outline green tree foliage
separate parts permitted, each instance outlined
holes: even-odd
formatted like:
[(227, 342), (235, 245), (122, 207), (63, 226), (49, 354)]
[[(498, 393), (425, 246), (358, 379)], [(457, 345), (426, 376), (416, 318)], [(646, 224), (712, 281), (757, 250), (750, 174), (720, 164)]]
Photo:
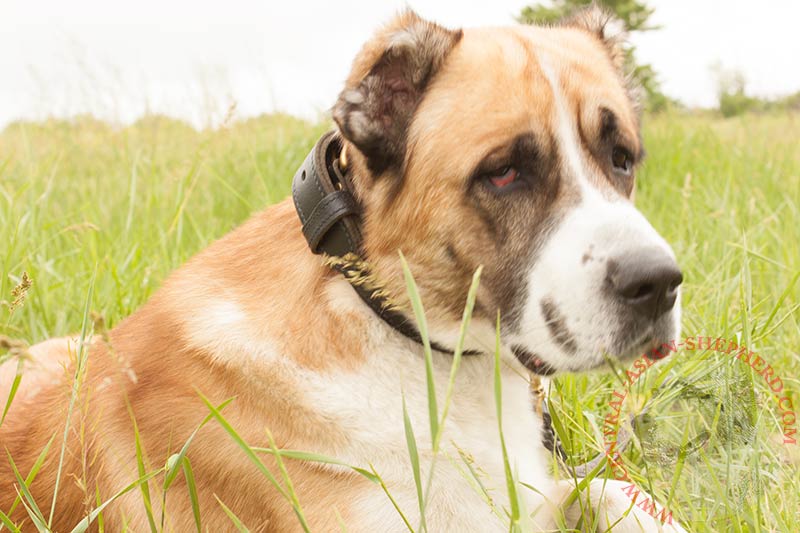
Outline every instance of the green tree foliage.
[[(627, 70), (636, 82), (643, 88), (646, 99), (646, 107), (652, 111), (661, 111), (674, 102), (662, 93), (656, 73), (650, 64), (639, 64), (635, 58), (634, 49), (631, 45), (626, 52)], [(658, 27), (649, 24), (649, 20), (655, 10), (643, 2), (634, 0), (605, 0), (600, 4), (613, 13), (622, 23), (627, 32), (644, 32), (658, 29)], [(536, 4), (523, 8), (517, 20), (527, 24), (554, 24), (581, 8), (593, 4), (592, 0), (553, 0), (547, 5)]]
[(759, 100), (751, 97), (746, 94), (746, 79), (743, 73), (737, 70), (729, 69), (724, 68), (719, 62), (711, 67), (712, 72), (716, 78), (717, 82), (717, 91), (719, 106), (719, 110), (724, 117), (729, 117), (739, 115), (748, 111), (756, 110), (760, 105)]
[(772, 98), (757, 97), (747, 93), (747, 78), (740, 70), (727, 68), (718, 62), (711, 66), (711, 72), (716, 80), (719, 112), (726, 118), (735, 116), (750, 112), (762, 113), (767, 112), (793, 112), (800, 111), (800, 91), (788, 95)]
[[(555, 23), (582, 7), (590, 6), (593, 0), (553, 0), (550, 6), (540, 5), (525, 6), (518, 18), (520, 22), (531, 24)], [(648, 31), (659, 28), (648, 24), (648, 20), (654, 12), (654, 8), (649, 7), (644, 3), (633, 0), (604, 0), (601, 5), (616, 15), (623, 23), (627, 31)]]

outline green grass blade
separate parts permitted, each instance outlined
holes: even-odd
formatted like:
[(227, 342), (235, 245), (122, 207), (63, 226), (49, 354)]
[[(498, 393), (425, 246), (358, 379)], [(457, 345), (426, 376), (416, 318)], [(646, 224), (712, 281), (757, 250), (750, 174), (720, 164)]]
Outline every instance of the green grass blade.
[(190, 461), (188, 457), (184, 457), (182, 462), (184, 475), (189, 493), (191, 505), (197, 533), (202, 533), (201, 517), (199, 501), (193, 472)]
[(222, 501), (218, 496), (214, 495), (214, 496), (226, 514), (240, 533), (249, 533), (250, 530), (245, 526), (242, 522)]
[(432, 352), (429, 338), (427, 322), (425, 316), (423, 305), (414, 279), (407, 262), (401, 251), (399, 252), (407, 290), (423, 344), (424, 352), (429, 413), (430, 431), (432, 445), (435, 438), (438, 432), (438, 421), (439, 419), (433, 371)]
[(97, 266), (95, 266), (84, 305), (81, 332), (78, 344), (78, 352), (76, 356), (76, 367), (66, 417), (55, 482), (49, 517), (47, 523), (50, 528), (54, 516), (63, 468), (64, 459), (68, 442), (71, 417), (85, 368), (85, 359), (88, 355), (88, 348), (85, 341), (91, 336), (89, 331), (91, 323), (89, 311), (93, 296), (97, 270)]
[[(104, 517), (102, 511), (97, 514), (97, 521), (98, 533), (103, 533), (105, 528)], [(102, 501), (99, 489), (96, 485), (95, 490), (95, 503), (96, 507), (102, 506)]]
[(760, 334), (757, 340), (761, 338), (769, 338), (772, 334), (776, 332), (781, 325), (790, 318), (796, 316), (797, 311), (800, 310), (800, 302), (791, 307), (787, 313), (779, 320), (767, 331)]
[[(133, 423), (136, 457), (138, 474), (140, 478), (145, 477), (147, 470), (145, 463), (144, 454), (143, 454), (138, 426), (131, 411), (131, 418)], [(156, 533), (158, 531), (152, 511), (151, 498), (150, 499), (149, 483), (141, 483), (140, 488), (147, 518), (152, 533)], [(163, 516), (163, 507), (162, 509), (162, 518)], [(163, 520), (162, 527), (163, 529)]]
[(201, 398), (211, 412), (212, 415), (256, 467), (270, 482), (275, 488), (285, 499), (291, 503), (291, 498), (284, 488), (280, 485), (275, 477), (258, 457), (252, 447), (249, 446), (222, 415), (204, 395), (198, 391)]
[(71, 533), (85, 533), (94, 521), (102, 512), (106, 507), (115, 501), (120, 497), (137, 488), (140, 484), (145, 483), (157, 475), (161, 474), (164, 471), (160, 469), (144, 476), (131, 483), (119, 491), (103, 503), (91, 511), (89, 515), (79, 522), (71, 531)]
[[(183, 460), (187, 453), (190, 446), (199, 430), (215, 417), (209, 413), (192, 433), (178, 453), (171, 456), (167, 462), (167, 469), (162, 490), (165, 494), (177, 476), (183, 464)], [(221, 412), (228, 404), (233, 401), (233, 398), (229, 398), (216, 407), (217, 412)]]
[(274, 440), (273, 436), (268, 429), (266, 431), (270, 446), (284, 481), (286, 488), (288, 494), (295, 513), (304, 530), (308, 533), (310, 531), (303, 511), (287, 470)]
[[(204, 419), (195, 429), (184, 444), (179, 452), (170, 456), (167, 460), (165, 474), (162, 489), (161, 522), (162, 531), (165, 523), (166, 497), (169, 489), (179, 473), (183, 468), (186, 455), (191, 444), (200, 429), (213, 419), (213, 415), (209, 414)], [(220, 411), (234, 399), (230, 398), (221, 403), (216, 409)]]
[[(775, 328), (768, 333), (765, 333), (777, 314), (785, 299), (791, 294), (794, 287), (800, 277), (800, 270), (795, 273), (795, 274), (777, 300), (766, 320), (764, 322), (759, 335), (758, 338), (763, 338), (768, 336)], [(796, 307), (792, 310), (792, 311), (796, 311)]]
[(502, 519), (504, 517), (498, 509), (488, 488), (481, 479), (481, 474), (476, 468), (474, 458), (456, 445), (457, 450), (460, 462), (466, 467), (466, 471), (459, 467), (455, 461), (452, 463), (456, 466), (463, 477), (475, 490), (484, 500), (493, 514)]
[(407, 447), (413, 474), (417, 495), (420, 518), (420, 531), (427, 531), (427, 526), (425, 518), (425, 503), (423, 494), (418, 451), (412, 425), (408, 414), (404, 395), (402, 401), (404, 427)]
[(341, 515), (338, 510), (339, 509), (334, 508), (334, 512), (336, 516), (338, 525), (339, 525), (339, 529), (341, 533), (347, 533), (347, 528), (345, 523)]
[(36, 516), (36, 512), (29, 506), (27, 502), (23, 499), (22, 504), (29, 516), (40, 533), (50, 533), (51, 531), (43, 521), (43, 520)]
[(22, 369), (23, 361), (21, 358), (17, 363), (17, 371), (15, 377), (13, 381), (1, 416), (0, 417), (0, 426), (1, 428), (17, 392), (22, 376)]
[(511, 513), (511, 529), (515, 530), (519, 527), (520, 517), (520, 512), (518, 496), (516, 488), (516, 483), (509, 462), (507, 450), (504, 438), (502, 418), (502, 389), (500, 365), (500, 316), (498, 311), (496, 326), (496, 342), (494, 356), (494, 396), (496, 407), (496, 413), (498, 424), (499, 437), (501, 448), (508, 495)]
[(0, 511), (0, 524), (6, 527), (13, 533), (19, 533), (20, 529), (14, 524), (6, 514)]
[(373, 475), (377, 478), (382, 489), (390, 501), (394, 508), (401, 518), (408, 529), (411, 533), (415, 533), (415, 532), (409, 521), (399, 506), (399, 505), (391, 494), (382, 478), (378, 474), (372, 465), (370, 464)]
[(480, 283), (480, 278), (483, 268), (481, 265), (473, 275), (472, 281), (468, 292), (467, 299), (463, 313), (459, 336), (454, 351), (453, 360), (446, 390), (441, 419), (438, 426), (438, 430), (434, 439), (433, 449), (434, 453), (438, 452), (443, 428), (450, 406), (454, 389), (456, 375), (460, 366), (462, 357), (465, 339), (471, 319), (477, 295), (477, 291)]
[(469, 289), (461, 323), (459, 336), (454, 351), (453, 359), (446, 389), (441, 418), (438, 425), (437, 431), (433, 439), (433, 455), (423, 498), (423, 508), (427, 507), (428, 498), (430, 493), (442, 435), (444, 426), (449, 410), (454, 390), (456, 376), (462, 359), (464, 344), (475, 303), (482, 270), (482, 265), (475, 272)]
[[(52, 443), (55, 440), (56, 434), (55, 432), (40, 453), (25, 480), (26, 485), (29, 486), (33, 483), (46, 458), (48, 452)], [(10, 516), (12, 514), (21, 500), (18, 495), (8, 512)]]
[(10, 453), (6, 450), (8, 460), (18, 484), (18, 490), (21, 494), (23, 499), (23, 503), (31, 519), (34, 523), (39, 531), (49, 531), (50, 527), (46, 525), (44, 517), (30, 492), (27, 484), (19, 472)]
[(139, 153), (137, 153), (131, 166), (131, 176), (129, 189), (128, 193), (129, 201), (126, 219), (125, 218), (124, 232), (125, 236), (129, 235), (133, 220), (134, 210), (137, 194), (136, 194), (138, 178), (138, 174), (137, 169), (138, 165)]
[(325, 464), (329, 464), (347, 467), (374, 483), (379, 484), (379, 479), (372, 473), (362, 468), (357, 467), (340, 460), (315, 453), (295, 450), (281, 449), (273, 450), (269, 448), (255, 447), (251, 447), (254, 451), (262, 453), (279, 454), (283, 457), (304, 461), (315, 462)]

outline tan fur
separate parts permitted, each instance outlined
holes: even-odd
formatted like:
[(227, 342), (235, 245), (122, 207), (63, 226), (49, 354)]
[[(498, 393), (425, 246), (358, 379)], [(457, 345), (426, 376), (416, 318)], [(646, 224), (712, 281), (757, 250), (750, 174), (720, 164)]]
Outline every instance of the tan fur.
[[(352, 335), (360, 318), (325, 307), (324, 282), (329, 275), (317, 257), (307, 253), (292, 204), (285, 202), (258, 216), (186, 264), (145, 306), (113, 330), (108, 344), (95, 339), (89, 355), (85, 381), (75, 407), (54, 526), (56, 532), (71, 529), (95, 500), (95, 486), (104, 500), (137, 477), (132, 418), (136, 421), (150, 467), (159, 467), (179, 449), (209, 412), (196, 393), (200, 391), (217, 405), (229, 398), (237, 398), (223, 413), (252, 446), (269, 446), (263, 429), (269, 428), (282, 448), (315, 449), (320, 441), (346, 440), (316, 417), (314, 407), (297, 397), (295, 385), (278, 369), (245, 363), (236, 369), (214, 362), (214, 356), (192, 339), (192, 316), (202, 311), (202, 303), (221, 295), (236, 301), (253, 318), (253, 334), (283, 339), (282, 354), (317, 372), (359, 364), (358, 339)], [(230, 522), (213, 497), (218, 496), (251, 527), (264, 531), (287, 531), (298, 527), (291, 505), (274, 497), (274, 491), (217, 424), (208, 425), (197, 435), (189, 454), (199, 487), (204, 526), (216, 531), (230, 529)], [(48, 381), (35, 396), (19, 396), (0, 432), (0, 440), (25, 476), (49, 439), (57, 433), (46, 463), (30, 489), (40, 507), (49, 510), (58, 454), (74, 366), (69, 357), (66, 340), (48, 342), (32, 351), (46, 369), (25, 372), (21, 389), (26, 391), (28, 383)], [(330, 530), (336, 526), (334, 508), (347, 517), (347, 490), (355, 490), (364, 482), (348, 473), (335, 474), (289, 461), (288, 466), (295, 488), (306, 495), (303, 500), (314, 530)], [(140, 493), (136, 492), (105, 513), (107, 530), (120, 531), (123, 518), (132, 530), (147, 530)], [(168, 500), (167, 518), (171, 530), (184, 531), (193, 520), (181, 479)], [(8, 462), (0, 461), (0, 509), (9, 509), (16, 494)], [(30, 526), (20, 505), (13, 518)], [(277, 280), (289, 278), (296, 291), (288, 291)], [(156, 508), (159, 483), (150, 483)], [(306, 321), (312, 312), (318, 317), (312, 330)], [(278, 308), (263, 304), (277, 298), (284, 304)], [(277, 245), (283, 254), (275, 256), (269, 247)], [(273, 472), (279, 472), (272, 461), (264, 460)], [(78, 343), (71, 341), (73, 357)]]

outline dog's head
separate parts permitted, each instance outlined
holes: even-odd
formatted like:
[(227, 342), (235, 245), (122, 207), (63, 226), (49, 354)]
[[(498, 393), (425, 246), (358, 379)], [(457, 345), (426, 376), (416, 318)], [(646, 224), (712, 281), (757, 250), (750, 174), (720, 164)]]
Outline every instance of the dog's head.
[(670, 247), (632, 204), (635, 169), (643, 154), (636, 106), (621, 70), (624, 56), (619, 42), (606, 34), (608, 18), (595, 7), (554, 28), (523, 26), (452, 31), (405, 12), (380, 31), (360, 52), (332, 114), (343, 135), (356, 192), (364, 208), (364, 250), (397, 300), (405, 293), (396, 250), (403, 250), (416, 277), (429, 319), (441, 331), (456, 330), (472, 272), (485, 265), (474, 317), (488, 326), (501, 313), (503, 341), (530, 370), (543, 374), (556, 370), (583, 370), (602, 365), (607, 353), (624, 359), (677, 336), (681, 275)]

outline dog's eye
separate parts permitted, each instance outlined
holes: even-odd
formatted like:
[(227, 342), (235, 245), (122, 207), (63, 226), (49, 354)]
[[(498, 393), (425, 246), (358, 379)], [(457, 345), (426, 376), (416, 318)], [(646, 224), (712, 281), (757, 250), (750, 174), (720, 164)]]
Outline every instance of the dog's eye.
[(632, 157), (629, 151), (617, 145), (612, 151), (611, 159), (614, 169), (625, 174), (630, 174), (632, 167)]
[(517, 170), (514, 167), (508, 166), (486, 175), (487, 178), (492, 185), (498, 189), (506, 187), (514, 182), (517, 178), (519, 174)]

